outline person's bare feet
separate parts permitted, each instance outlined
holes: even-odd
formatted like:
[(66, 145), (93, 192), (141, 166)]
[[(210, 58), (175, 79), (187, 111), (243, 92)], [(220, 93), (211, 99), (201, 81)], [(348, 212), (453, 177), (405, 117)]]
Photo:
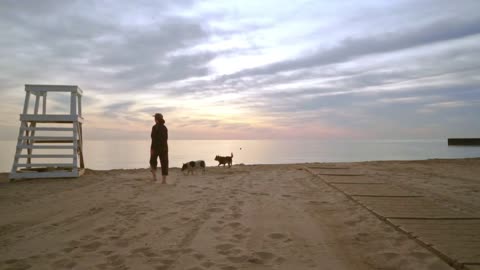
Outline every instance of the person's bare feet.
[(162, 182), (161, 183), (163, 184), (167, 184), (166, 180), (166, 176), (164, 175), (162, 175)]
[(150, 169), (152, 174), (153, 180), (155, 183), (157, 181), (156, 174), (156, 170), (151, 167)]

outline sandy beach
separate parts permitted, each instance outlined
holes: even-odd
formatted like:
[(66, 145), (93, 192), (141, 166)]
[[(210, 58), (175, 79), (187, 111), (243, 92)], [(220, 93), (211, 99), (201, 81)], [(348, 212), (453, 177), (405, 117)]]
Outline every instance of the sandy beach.
[(348, 163), (316, 163), (285, 165), (236, 165), (231, 168), (208, 167), (205, 175), (184, 176), (177, 168), (170, 169), (169, 185), (154, 184), (147, 169), (98, 171), (89, 170), (79, 179), (26, 180), (9, 183), (6, 174), (0, 174), (0, 269), (186, 269), (190, 270), (213, 269), (231, 270), (242, 269), (459, 269), (480, 269), (480, 159), (459, 159), (455, 160), (391, 161)]

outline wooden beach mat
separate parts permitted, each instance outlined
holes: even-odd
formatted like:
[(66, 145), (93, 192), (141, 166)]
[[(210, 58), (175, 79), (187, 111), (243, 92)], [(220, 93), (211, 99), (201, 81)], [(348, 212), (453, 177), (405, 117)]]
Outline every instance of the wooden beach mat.
[(472, 216), (438, 205), (424, 197), (355, 197), (355, 199), (367, 208), (380, 216), (387, 218), (468, 218)]
[(361, 184), (339, 183), (332, 183), (333, 185), (349, 195), (354, 196), (405, 196), (416, 197), (420, 196), (409, 191), (399, 187), (388, 184), (379, 184), (375, 183), (371, 184)]
[(377, 179), (374, 178), (370, 176), (362, 175), (353, 176), (349, 175), (322, 175), (321, 177), (325, 182), (333, 184), (337, 183), (341, 183), (348, 184), (348, 183), (355, 184), (381, 184), (385, 183), (384, 181)]
[(341, 169), (346, 170), (344, 169), (349, 169), (351, 168), (344, 166), (330, 165), (324, 164), (326, 165), (314, 165), (308, 166), (309, 168), (314, 169), (330, 169), (332, 170), (337, 169)]
[(314, 174), (321, 176), (361, 176), (365, 175), (362, 171), (350, 169), (314, 169), (310, 168)]
[[(413, 236), (452, 259), (460, 263), (467, 265), (469, 269), (480, 269), (480, 218), (478, 219), (436, 220), (388, 219), (393, 223)], [(479, 264), (477, 268), (472, 268), (474, 264)]]
[(425, 245), (425, 247), (439, 256), (451, 265), (455, 265), (454, 269), (461, 269), (480, 270), (480, 217), (474, 216), (451, 209), (427, 198), (404, 189), (384, 182), (380, 179), (376, 179), (371, 176), (360, 175), (352, 170), (345, 170), (337, 169), (333, 170), (306, 168), (313, 174), (329, 185), (346, 194), (351, 199), (369, 210), (382, 220), (386, 221), (391, 225), (409, 235), (417, 241)]

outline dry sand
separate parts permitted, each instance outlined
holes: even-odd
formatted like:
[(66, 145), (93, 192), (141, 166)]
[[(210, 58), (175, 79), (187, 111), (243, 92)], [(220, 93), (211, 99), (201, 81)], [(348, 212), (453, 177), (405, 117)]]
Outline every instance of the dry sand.
[(396, 187), (423, 195), (446, 207), (480, 217), (480, 159), (462, 160), (394, 161), (334, 164), (257, 165), (226, 168), (208, 167), (205, 175), (183, 176), (178, 169), (172, 169), (168, 186), (151, 182), (149, 172), (145, 169), (132, 170), (88, 171), (80, 179), (57, 179), (21, 181), (8, 183), (6, 174), (0, 174), (0, 269), (185, 269), (189, 270), (216, 269), (230, 270), (243, 269), (452, 269), (438, 255), (372, 213), (307, 169), (325, 166), (342, 166), (366, 174), (371, 181), (392, 183)]

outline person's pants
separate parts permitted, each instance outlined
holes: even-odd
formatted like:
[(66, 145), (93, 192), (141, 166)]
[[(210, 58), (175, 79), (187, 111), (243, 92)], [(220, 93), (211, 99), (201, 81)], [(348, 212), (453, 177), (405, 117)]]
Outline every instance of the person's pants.
[(150, 165), (152, 169), (156, 170), (157, 168), (157, 160), (158, 156), (160, 159), (160, 163), (161, 167), (162, 175), (168, 175), (168, 169), (169, 163), (168, 156), (168, 152), (160, 152), (154, 151), (150, 158)]

